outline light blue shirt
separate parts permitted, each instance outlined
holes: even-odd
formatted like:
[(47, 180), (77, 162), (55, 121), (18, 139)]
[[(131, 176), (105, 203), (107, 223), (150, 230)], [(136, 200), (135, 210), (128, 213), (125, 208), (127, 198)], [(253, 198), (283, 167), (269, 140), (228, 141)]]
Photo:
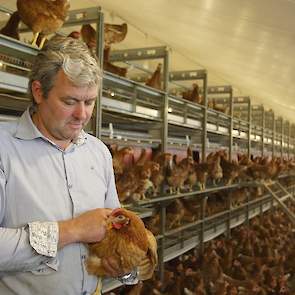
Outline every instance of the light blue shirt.
[(88, 274), (85, 268), (85, 258), (87, 254), (87, 248), (81, 243), (71, 244), (58, 251), (57, 256), (52, 258), (38, 254), (30, 245), (27, 226), (28, 222), (41, 221), (56, 221), (70, 219), (88, 210), (96, 208), (115, 208), (120, 207), (115, 186), (111, 155), (106, 146), (98, 139), (82, 131), (78, 140), (72, 144), (64, 151), (42, 135), (32, 122), (28, 109), (17, 122), (1, 123), (0, 128), (0, 295), (7, 295), (17, 294), (22, 295), (61, 295), (92, 294), (96, 288), (97, 278)]

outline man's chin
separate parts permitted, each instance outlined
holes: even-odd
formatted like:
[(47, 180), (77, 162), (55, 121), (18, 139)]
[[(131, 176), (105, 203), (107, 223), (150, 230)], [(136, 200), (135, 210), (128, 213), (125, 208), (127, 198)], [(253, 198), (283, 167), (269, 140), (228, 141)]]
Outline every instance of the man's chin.
[(76, 130), (74, 131), (72, 130), (67, 133), (68, 134), (63, 134), (63, 138), (68, 140), (75, 141), (77, 139), (78, 139), (79, 136), (82, 130), (83, 129), (78, 129), (80, 130)]

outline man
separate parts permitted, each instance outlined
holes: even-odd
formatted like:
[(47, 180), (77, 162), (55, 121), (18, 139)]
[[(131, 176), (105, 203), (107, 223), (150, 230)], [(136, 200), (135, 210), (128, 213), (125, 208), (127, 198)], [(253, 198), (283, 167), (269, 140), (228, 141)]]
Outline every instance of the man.
[[(120, 206), (116, 191), (111, 156), (106, 146), (98, 139), (85, 133), (83, 129), (91, 117), (100, 85), (101, 75), (96, 61), (90, 54), (87, 47), (81, 41), (70, 38), (56, 37), (49, 41), (36, 58), (29, 80), (29, 92), (33, 100), (33, 105), (27, 109), (17, 122), (0, 124), (0, 295), (16, 294), (25, 295), (58, 295), (93, 294), (97, 284), (97, 278), (88, 274), (84, 264), (87, 254), (87, 243), (98, 242), (104, 238), (106, 220), (112, 209)], [(122, 274), (114, 259), (110, 258), (102, 262), (109, 276), (115, 277)]]

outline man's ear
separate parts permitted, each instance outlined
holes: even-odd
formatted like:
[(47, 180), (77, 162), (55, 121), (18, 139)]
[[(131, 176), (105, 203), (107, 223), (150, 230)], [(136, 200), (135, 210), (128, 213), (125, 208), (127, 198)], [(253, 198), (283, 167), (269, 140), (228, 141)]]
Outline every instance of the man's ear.
[(33, 89), (31, 89), (34, 100), (36, 104), (40, 104), (42, 102), (43, 98), (42, 88), (41, 85), (40, 81), (36, 80), (32, 82), (32, 86), (30, 87)]

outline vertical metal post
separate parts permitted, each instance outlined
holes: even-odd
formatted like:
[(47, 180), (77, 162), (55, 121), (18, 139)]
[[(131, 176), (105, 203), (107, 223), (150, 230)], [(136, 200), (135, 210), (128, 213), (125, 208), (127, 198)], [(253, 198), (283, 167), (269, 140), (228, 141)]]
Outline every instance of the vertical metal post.
[(227, 223), (226, 227), (227, 225), (226, 235), (227, 239), (230, 239), (231, 237), (231, 229), (230, 225), (231, 221), (231, 213), (232, 205), (231, 207), (232, 197), (232, 191), (230, 191), (227, 198), (227, 202), (226, 207), (228, 211), (227, 219)]
[(203, 111), (202, 132), (202, 159), (203, 163), (206, 159), (207, 145), (207, 109), (208, 105), (207, 94), (207, 71), (203, 80), (203, 104), (204, 106)]
[(168, 122), (168, 103), (169, 105), (168, 98), (168, 93), (169, 73), (169, 54), (168, 49), (166, 49), (166, 53), (164, 58), (163, 75), (163, 86), (165, 94), (164, 93), (163, 111), (162, 120), (163, 124), (161, 140), (162, 144), (161, 146), (162, 148), (162, 152), (166, 152), (167, 151), (168, 133), (168, 127), (169, 129)]
[(187, 103), (184, 103), (183, 111), (184, 123), (185, 124), (187, 124), (188, 110), (188, 108)]
[(204, 241), (205, 223), (206, 212), (207, 202), (208, 196), (204, 195), (202, 195), (201, 206), (201, 230), (199, 235), (200, 239), (200, 248), (202, 254), (204, 251)]
[(96, 54), (98, 58), (98, 62), (101, 70), (102, 75), (101, 80), (100, 86), (98, 90), (98, 94), (96, 102), (96, 104), (94, 112), (94, 116), (92, 120), (92, 127), (93, 133), (96, 137), (100, 138), (101, 137), (102, 117), (102, 104), (101, 104), (103, 76), (103, 60), (104, 38), (104, 16), (103, 14), (99, 9), (98, 14), (97, 24), (96, 35), (97, 44), (96, 49)]
[(283, 152), (284, 146), (283, 147), (284, 137), (284, 133), (283, 118), (280, 119), (281, 125), (281, 138), (280, 142), (281, 140), (280, 146), (281, 152), (280, 150), (281, 156), (281, 158), (283, 158), (284, 150)]
[(290, 129), (290, 139), (291, 143), (293, 146), (292, 150), (290, 151), (293, 159), (294, 156), (295, 154), (295, 147), (294, 132), (294, 124), (291, 124)]
[(229, 102), (229, 106), (230, 114), (229, 112), (230, 117), (229, 132), (229, 159), (231, 162), (232, 158), (233, 140), (233, 92), (231, 87), (230, 92)]
[(287, 156), (288, 154), (288, 161), (290, 158), (290, 142), (291, 130), (290, 126), (291, 127), (290, 121), (288, 121), (287, 138), (288, 137), (287, 143), (288, 145)]
[(159, 261), (159, 269), (160, 279), (163, 283), (164, 277), (164, 258), (165, 240), (166, 222), (166, 204), (163, 203), (165, 202), (161, 202), (160, 221), (161, 222), (160, 227), (160, 234), (162, 237), (160, 241)]
[(245, 211), (246, 209), (245, 216), (246, 214), (245, 219), (246, 219), (245, 222), (248, 227), (250, 224), (250, 218), (249, 214), (250, 208), (249, 204), (250, 200), (248, 192), (247, 194), (247, 206), (245, 206)]
[(251, 156), (251, 131), (252, 127), (251, 118), (251, 101), (249, 96), (248, 107), (248, 129), (249, 127), (248, 134), (248, 158), (252, 157)]
[(262, 137), (261, 152), (263, 158), (264, 156), (264, 149), (265, 145), (264, 147), (265, 133), (265, 111), (263, 105), (262, 107), (262, 125), (261, 123), (262, 127)]
[[(162, 152), (167, 152), (168, 132), (168, 94), (169, 72), (169, 53), (167, 47), (164, 58), (163, 73), (163, 85), (164, 95), (163, 99), (164, 99), (162, 106), (163, 110), (162, 117), (162, 123), (163, 125), (161, 137), (161, 146)], [(163, 284), (164, 282), (164, 273), (165, 269), (164, 260), (165, 238), (166, 224), (166, 206), (162, 201), (161, 206), (161, 225), (160, 232), (162, 236), (159, 256), (159, 267), (160, 279)]]
[(102, 70), (103, 68), (103, 61), (104, 43), (104, 16), (100, 9), (101, 8), (97, 8), (99, 9), (98, 13), (98, 17), (96, 25), (96, 41), (97, 39), (96, 53), (98, 60), (99, 65)]
[(134, 112), (135, 114), (136, 110), (137, 99), (138, 93), (138, 88), (135, 86), (133, 90), (133, 92), (131, 98), (131, 108), (132, 112)]
[(275, 154), (275, 116), (273, 112), (272, 128), (273, 129), (272, 132), (272, 158), (274, 158)]

